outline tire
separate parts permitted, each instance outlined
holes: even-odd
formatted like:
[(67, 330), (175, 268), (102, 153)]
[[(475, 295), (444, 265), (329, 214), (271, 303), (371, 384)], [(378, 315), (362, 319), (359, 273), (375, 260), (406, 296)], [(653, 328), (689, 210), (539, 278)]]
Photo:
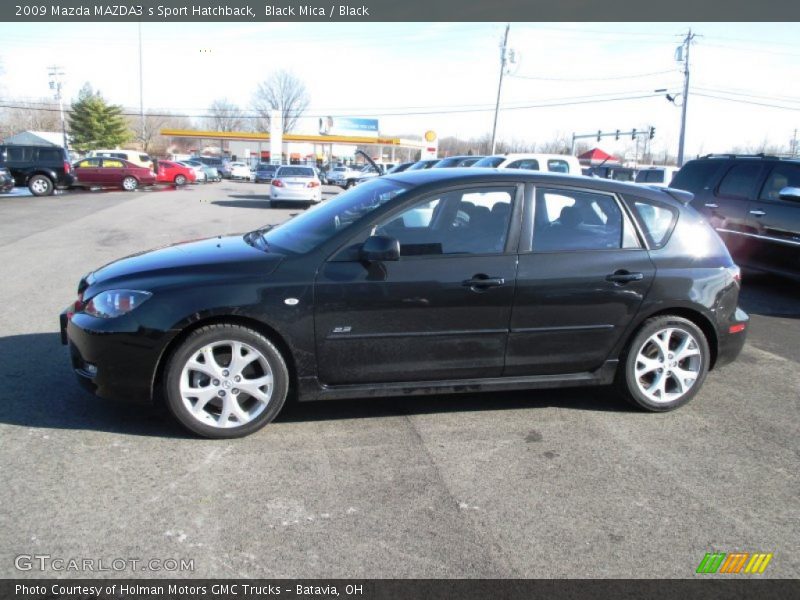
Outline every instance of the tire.
[(345, 190), (352, 188), (355, 184), (355, 182), (351, 180), (348, 180), (344, 188)]
[(702, 386), (710, 366), (710, 350), (705, 334), (695, 323), (682, 317), (665, 315), (646, 320), (629, 343), (621, 359), (616, 383), (623, 396), (630, 402), (641, 409), (654, 412), (663, 412), (675, 409), (689, 402), (697, 393)]
[(180, 174), (175, 176), (174, 182), (176, 186), (182, 186), (186, 184), (187, 180), (186, 176)]
[(51, 179), (44, 175), (35, 175), (28, 181), (28, 188), (34, 196), (48, 196), (54, 194), (54, 185)]
[(138, 187), (138, 182), (135, 177), (129, 176), (124, 178), (122, 182), (122, 186), (125, 191), (135, 191)]
[[(244, 326), (229, 324), (216, 324), (203, 327), (191, 333), (187, 338), (172, 354), (166, 366), (164, 391), (169, 410), (184, 427), (203, 437), (218, 439), (228, 439), (246, 436), (265, 426), (275, 418), (285, 403), (289, 385), (289, 374), (284, 358), (272, 342), (261, 334)], [(233, 363), (233, 356), (237, 351), (241, 360), (255, 356), (239, 368)], [(264, 381), (262, 385), (248, 382)], [(193, 391), (202, 391), (194, 396)], [(266, 380), (271, 377), (271, 384)]]

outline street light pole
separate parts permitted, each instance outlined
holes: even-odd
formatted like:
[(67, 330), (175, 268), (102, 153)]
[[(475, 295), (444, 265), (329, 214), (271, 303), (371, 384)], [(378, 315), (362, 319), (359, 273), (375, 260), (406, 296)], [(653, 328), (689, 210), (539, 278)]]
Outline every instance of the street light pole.
[(63, 146), (65, 150), (68, 150), (68, 143), (66, 130), (65, 117), (63, 108), (62, 87), (61, 77), (65, 74), (64, 73), (59, 66), (48, 67), (50, 89), (54, 89), (55, 97), (59, 104), (59, 109), (63, 140)]
[(139, 75), (140, 99), (141, 136), (142, 149), (146, 151), (146, 134), (145, 119), (143, 101), (143, 68), (142, 47), (142, 43), (141, 20), (138, 24)]
[(684, 61), (684, 84), (679, 143), (677, 163), (678, 168), (682, 166), (684, 161), (685, 131), (686, 129), (686, 118), (688, 101), (690, 73), (689, 68), (689, 56), (691, 43), (695, 36), (690, 28), (684, 42), (685, 56), (683, 57)]
[(506, 65), (507, 54), (507, 44), (510, 24), (507, 24), (504, 37), (501, 54), (501, 66), (498, 87), (493, 127), (491, 142), (491, 154), (495, 154), (496, 144), (496, 131), (501, 93), (503, 77)]

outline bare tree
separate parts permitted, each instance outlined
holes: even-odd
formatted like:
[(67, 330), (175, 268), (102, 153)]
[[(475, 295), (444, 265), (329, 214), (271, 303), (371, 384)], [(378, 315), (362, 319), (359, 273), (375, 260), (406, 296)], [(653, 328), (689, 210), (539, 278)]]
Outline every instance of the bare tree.
[(0, 114), (0, 138), (4, 138), (22, 131), (37, 131), (60, 132), (61, 128), (60, 115), (58, 105), (52, 99), (44, 98), (36, 101), (21, 101), (11, 102), (14, 108), (4, 108)]
[(188, 117), (176, 115), (161, 111), (146, 111), (145, 116), (145, 131), (141, 132), (141, 116), (128, 116), (130, 130), (138, 132), (137, 139), (143, 151), (154, 156), (165, 156), (170, 145), (171, 139), (160, 134), (161, 129), (188, 129), (192, 128), (192, 122)]
[(268, 79), (259, 84), (253, 99), (253, 107), (259, 116), (258, 127), (261, 130), (271, 131), (271, 111), (278, 111), (282, 114), (284, 132), (291, 132), (297, 124), (298, 119), (302, 116), (309, 104), (310, 100), (304, 83), (289, 72), (284, 70), (279, 70), (271, 75)]
[(244, 124), (245, 120), (242, 110), (235, 104), (231, 102), (226, 98), (222, 98), (213, 101), (209, 109), (209, 117), (207, 120), (207, 125), (214, 130), (223, 132), (240, 131), (244, 129)]

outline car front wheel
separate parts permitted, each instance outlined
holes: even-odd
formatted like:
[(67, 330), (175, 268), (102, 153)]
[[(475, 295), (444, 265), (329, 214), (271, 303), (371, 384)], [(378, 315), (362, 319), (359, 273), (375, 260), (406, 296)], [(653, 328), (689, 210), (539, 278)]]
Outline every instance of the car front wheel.
[(710, 354), (708, 342), (702, 330), (690, 320), (681, 317), (666, 315), (652, 318), (646, 321), (629, 344), (618, 372), (617, 383), (625, 397), (635, 405), (648, 411), (661, 412), (675, 409), (690, 401), (702, 386), (709, 368)]
[(168, 407), (179, 422), (193, 432), (208, 438), (233, 438), (245, 436), (261, 428), (273, 420), (282, 408), (288, 392), (289, 376), (284, 358), (272, 342), (258, 332), (243, 326), (230, 324), (216, 324), (203, 327), (191, 333), (172, 355), (166, 367), (165, 388)]
[(138, 186), (138, 181), (133, 177), (124, 177), (122, 184), (123, 189), (127, 191), (135, 191)]
[(55, 189), (53, 183), (47, 176), (41, 175), (35, 175), (29, 180), (28, 185), (29, 189), (34, 196), (42, 196), (51, 195)]

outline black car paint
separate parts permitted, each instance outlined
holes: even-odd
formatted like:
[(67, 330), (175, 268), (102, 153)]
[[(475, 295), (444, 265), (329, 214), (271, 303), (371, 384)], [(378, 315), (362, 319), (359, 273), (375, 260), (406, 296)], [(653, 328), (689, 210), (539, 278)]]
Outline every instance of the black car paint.
[[(45, 175), (53, 184), (54, 188), (69, 188), (74, 182), (74, 175), (66, 170), (71, 168), (68, 154), (63, 148), (54, 146), (20, 145), (0, 145), (0, 167), (7, 169), (12, 177), (16, 186), (21, 187), (27, 186), (31, 178), (37, 175)], [(28, 153), (29, 157), (22, 159), (15, 159), (9, 156), (8, 152), (10, 148)], [(40, 150), (44, 150), (49, 154), (59, 153), (59, 160), (52, 160), (40, 157)]]
[[(613, 193), (627, 202), (634, 196), (682, 206), (666, 192), (617, 182), (559, 175), (469, 168), (416, 171), (389, 177), (412, 188), (369, 214), (367, 221), (341, 231), (307, 254), (282, 254), (255, 249), (240, 236), (218, 237), (143, 253), (104, 266), (82, 280), (78, 289), (87, 300), (103, 290), (126, 288), (151, 291), (154, 297), (123, 317), (102, 320), (81, 312), (61, 319), (71, 348), (72, 364), (83, 383), (102, 397), (146, 401), (157, 396), (166, 359), (193, 328), (220, 321), (244, 324), (270, 336), (285, 355), (301, 400), (386, 395), (564, 386), (611, 383), (620, 354), (631, 334), (651, 315), (669, 313), (690, 317), (706, 332), (716, 365), (734, 360), (744, 342), (744, 333), (728, 334), (729, 325), (746, 322), (747, 316), (735, 306), (739, 287), (729, 269), (735, 266), (721, 242), (711, 231), (707, 256), (692, 257), (689, 250), (702, 219), (690, 208), (684, 206), (670, 242), (660, 249), (624, 250), (592, 253), (568, 252), (548, 260), (518, 248), (522, 204), (517, 201), (505, 253), (456, 259), (462, 266), (444, 268), (437, 257), (368, 265), (352, 258), (351, 248), (366, 238), (372, 224), (432, 192), (446, 188), (500, 183), (518, 188), (518, 197), (529, 197), (534, 184), (581, 187)], [(464, 280), (483, 272), (504, 280), (505, 285), (479, 292), (464, 286)], [(607, 281), (607, 275), (621, 268), (644, 272), (643, 281), (620, 285)], [(89, 376), (84, 363), (97, 365), (97, 375)], [(552, 345), (548, 353), (535, 346)], [(580, 352), (579, 344), (593, 346)]]
[[(671, 185), (691, 192), (695, 195), (692, 205), (703, 214), (720, 235), (737, 262), (743, 266), (800, 279), (800, 199), (763, 199), (763, 190), (773, 170), (782, 167), (795, 169), (800, 173), (800, 161), (764, 156), (732, 156), (710, 156), (688, 162), (676, 175)], [(734, 169), (749, 169), (755, 174), (748, 186), (725, 193), (720, 185)]]

